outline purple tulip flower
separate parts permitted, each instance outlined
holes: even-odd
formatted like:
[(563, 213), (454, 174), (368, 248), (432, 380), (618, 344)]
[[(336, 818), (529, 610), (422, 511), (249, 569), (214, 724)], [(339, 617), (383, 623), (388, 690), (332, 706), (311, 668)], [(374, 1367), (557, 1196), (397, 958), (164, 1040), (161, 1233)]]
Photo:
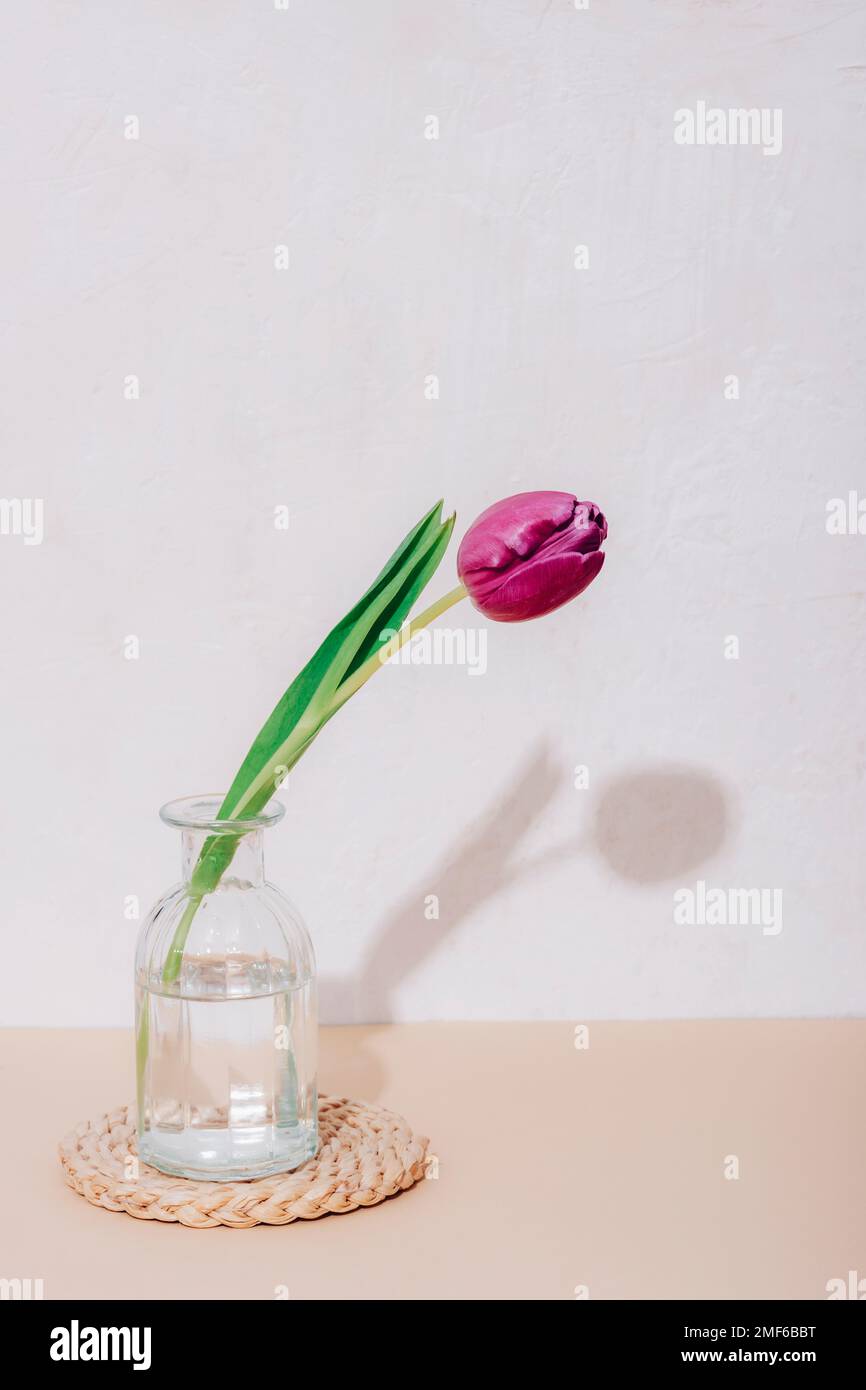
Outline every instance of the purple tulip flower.
[(554, 491), (537, 491), (518, 494), (494, 503), (474, 521), (462, 539), (457, 556), (458, 574), (476, 608), (495, 621), (516, 622), (543, 616), (580, 594), (600, 571), (605, 557), (600, 548), (609, 531), (605, 517), (593, 503), (579, 501), (574, 495)]

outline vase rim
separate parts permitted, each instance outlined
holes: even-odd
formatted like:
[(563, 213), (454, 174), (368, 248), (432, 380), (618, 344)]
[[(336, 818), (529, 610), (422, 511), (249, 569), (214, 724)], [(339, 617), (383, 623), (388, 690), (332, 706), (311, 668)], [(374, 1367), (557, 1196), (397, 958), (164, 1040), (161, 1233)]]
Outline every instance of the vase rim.
[(216, 835), (243, 834), (270, 827), (278, 823), (285, 814), (285, 806), (273, 797), (262, 810), (255, 815), (230, 819), (222, 819), (217, 816), (225, 794), (198, 794), (169, 801), (160, 808), (160, 817), (166, 825), (185, 830), (201, 830)]

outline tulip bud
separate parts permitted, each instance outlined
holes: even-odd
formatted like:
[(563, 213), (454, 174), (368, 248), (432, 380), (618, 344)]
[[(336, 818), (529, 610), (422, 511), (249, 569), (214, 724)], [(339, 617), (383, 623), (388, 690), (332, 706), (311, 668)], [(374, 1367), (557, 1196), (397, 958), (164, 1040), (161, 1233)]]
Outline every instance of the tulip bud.
[(600, 571), (605, 557), (600, 548), (608, 532), (606, 519), (596, 506), (563, 492), (539, 491), (518, 494), (495, 503), (474, 521), (464, 536), (457, 554), (458, 574), (476, 608), (495, 621), (517, 622), (545, 615), (580, 594)]

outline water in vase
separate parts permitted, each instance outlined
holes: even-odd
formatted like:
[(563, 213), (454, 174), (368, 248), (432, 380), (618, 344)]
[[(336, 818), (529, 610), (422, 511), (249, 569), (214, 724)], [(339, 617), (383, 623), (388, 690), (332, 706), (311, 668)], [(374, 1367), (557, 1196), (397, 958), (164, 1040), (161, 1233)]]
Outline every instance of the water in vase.
[(281, 961), (243, 957), (186, 956), (180, 978), (170, 985), (139, 979), (135, 994), (141, 1094), (146, 1097), (140, 1119), (139, 1157), (166, 1172), (194, 1178), (250, 1179), (295, 1168), (314, 1154), (316, 1147), (316, 1088), (304, 1079), (315, 1077), (316, 1020), (314, 983), (301, 981)]

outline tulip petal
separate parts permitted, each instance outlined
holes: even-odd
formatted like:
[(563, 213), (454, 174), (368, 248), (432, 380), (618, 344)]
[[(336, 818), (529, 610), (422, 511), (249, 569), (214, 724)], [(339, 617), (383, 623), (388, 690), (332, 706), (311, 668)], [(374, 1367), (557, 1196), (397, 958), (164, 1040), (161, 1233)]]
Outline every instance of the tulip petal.
[(601, 570), (605, 557), (604, 551), (596, 550), (586, 554), (568, 553), (540, 557), (537, 562), (531, 560), (508, 571), (503, 575), (493, 576), (472, 595), (477, 607), (488, 617), (496, 621), (519, 622), (539, 617), (555, 610), (583, 592)]
[(574, 516), (578, 499), (569, 493), (551, 491), (525, 493), (502, 499), (485, 510), (470, 527), (460, 545), (457, 562), (460, 575), (479, 569), (500, 569), (517, 559), (523, 559), (534, 552), (556, 531), (568, 525)]
[(607, 520), (592, 502), (580, 501), (572, 494), (550, 491), (534, 491), (505, 498), (488, 508), (470, 527), (460, 545), (457, 560), (458, 573), (475, 607), (496, 621), (523, 621), (552, 611), (583, 591), (600, 570), (604, 559), (600, 549), (608, 533)]

